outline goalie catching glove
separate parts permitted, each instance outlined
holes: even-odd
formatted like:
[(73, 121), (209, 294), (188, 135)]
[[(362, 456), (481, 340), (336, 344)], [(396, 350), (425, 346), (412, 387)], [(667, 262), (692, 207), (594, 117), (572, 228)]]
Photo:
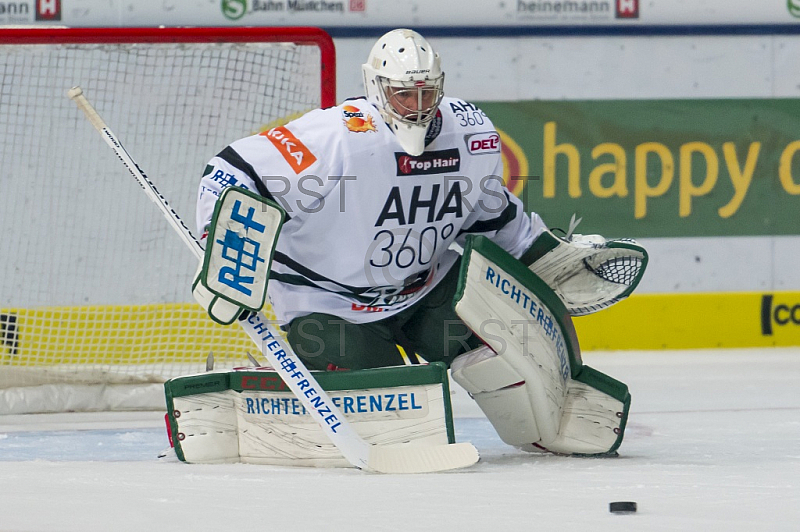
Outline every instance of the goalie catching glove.
[(244, 311), (259, 312), (265, 304), (271, 260), (285, 213), (279, 206), (263, 197), (238, 187), (228, 187), (222, 193), (216, 203), (209, 229), (204, 257), (200, 264), (193, 283), (193, 295), (197, 302), (206, 309), (211, 319), (220, 324), (227, 325), (235, 321)]
[(534, 273), (548, 284), (562, 301), (571, 315), (578, 316), (590, 314), (608, 307), (628, 297), (638, 285), (646, 269), (648, 258), (646, 250), (633, 239), (623, 239), (607, 240), (599, 235), (572, 235), (571, 230), (577, 223), (573, 219), (570, 230), (565, 238), (559, 238), (546, 228), (520, 260)]

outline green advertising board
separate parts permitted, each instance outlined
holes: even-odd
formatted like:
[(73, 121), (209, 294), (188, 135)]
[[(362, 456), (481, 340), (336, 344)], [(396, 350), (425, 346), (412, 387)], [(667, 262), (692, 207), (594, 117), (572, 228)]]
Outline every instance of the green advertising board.
[(540, 213), (550, 227), (566, 226), (573, 212), (583, 219), (579, 232), (595, 232), (607, 236), (654, 237), (781, 235), (800, 234), (800, 99), (721, 99), (709, 100), (552, 101), (476, 102), (494, 123), (503, 138), (506, 169), (513, 179), (524, 173), (510, 188), (522, 198), (528, 210)]

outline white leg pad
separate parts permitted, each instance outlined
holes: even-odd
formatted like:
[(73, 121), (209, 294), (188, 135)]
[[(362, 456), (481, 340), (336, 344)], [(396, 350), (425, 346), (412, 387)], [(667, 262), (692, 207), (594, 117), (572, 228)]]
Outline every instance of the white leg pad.
[[(569, 379), (561, 416), (557, 421), (534, 407), (536, 399), (535, 388), (500, 355), (496, 354), (487, 345), (457, 357), (451, 365), (451, 377), (465, 389), (476, 402), (492, 424), (502, 441), (526, 451), (535, 452), (548, 451), (561, 454), (604, 454), (617, 445), (626, 415), (627, 407), (624, 402), (607, 393), (580, 381)], [(539, 425), (557, 431), (554, 438), (546, 440), (540, 434)], [(586, 372), (595, 375), (603, 375), (590, 368), (584, 367)]]
[(524, 378), (512, 367), (486, 345), (458, 356), (451, 365), (451, 373), (454, 379), (471, 394), (494, 391), (520, 383)]
[[(571, 380), (568, 386), (568, 391), (558, 437), (545, 446), (548, 451), (566, 454), (600, 454), (608, 452), (615, 445), (623, 427), (619, 426), (627, 409), (624, 403), (605, 393), (579, 381)], [(533, 445), (521, 445), (522, 450), (535, 451), (542, 450)]]
[(451, 366), (451, 377), (470, 394), (490, 421), (500, 437), (506, 444), (518, 446), (542, 440), (531, 403), (531, 396), (527, 389), (524, 378), (515, 369), (488, 347), (485, 346), (456, 357)]
[(493, 425), (504, 442), (527, 450), (550, 451), (558, 453), (599, 455), (613, 453), (622, 441), (630, 403), (630, 395), (625, 384), (582, 364), (576, 333), (567, 309), (551, 288), (512, 257), (485, 238), (477, 237), (468, 241), (465, 250), (455, 308), (460, 318), (488, 345), (457, 357), (451, 367), (453, 379), (468, 391)]
[[(322, 467), (351, 467), (350, 463), (275, 372), (255, 368), (248, 370), (210, 372), (171, 379), (164, 384), (171, 433), (178, 459), (190, 463), (213, 463), (238, 462), (259, 464)], [(360, 436), (369, 443), (384, 446), (436, 447), (455, 442), (446, 366), (435, 362), (430, 364), (343, 372), (321, 372), (316, 374), (321, 386), (326, 387), (334, 405), (338, 406)]]

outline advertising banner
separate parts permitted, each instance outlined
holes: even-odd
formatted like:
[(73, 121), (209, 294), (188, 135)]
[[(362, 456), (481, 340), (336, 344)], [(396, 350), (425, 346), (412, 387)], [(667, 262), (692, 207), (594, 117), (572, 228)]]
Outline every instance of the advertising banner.
[(648, 350), (671, 349), (780, 347), (800, 345), (800, 291), (769, 292), (753, 292), (702, 293), (696, 294), (636, 294), (620, 304), (598, 313), (574, 319), (582, 350), (588, 351), (625, 349)]
[(194, 25), (201, 26), (247, 25), (260, 26), (310, 25), (327, 28), (390, 27), (440, 27), (535, 26), (628, 25), (791, 24), (800, 22), (800, 0), (695, 0), (691, 2), (677, 2), (672, 0), (500, 0), (489, 2), (482, 0), (398, 0), (390, 2), (379, 0), (0, 0), (0, 25), (59, 24), (76, 27), (129, 26), (133, 27)]
[(582, 232), (596, 232), (609, 236), (668, 237), (782, 235), (800, 235), (800, 216), (786, 215), (800, 210), (800, 99), (720, 99), (712, 100), (656, 100), (477, 102), (501, 133), (509, 188), (523, 200), (527, 210), (540, 213), (550, 225), (566, 224), (572, 212), (583, 218)]

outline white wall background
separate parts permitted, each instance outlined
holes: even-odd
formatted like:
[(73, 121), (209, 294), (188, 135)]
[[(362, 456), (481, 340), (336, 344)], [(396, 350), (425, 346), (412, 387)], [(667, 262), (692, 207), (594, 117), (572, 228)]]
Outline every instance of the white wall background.
[(792, 24), (800, 21), (800, 0), (595, 0), (588, 2), (569, 0), (390, 0), (162, 0), (67, 0), (59, 3), (53, 0), (17, 0), (13, 2), (5, 2), (7, 9), (0, 13), (0, 24), (22, 24), (34, 20), (34, 14), (39, 10), (37, 21), (55, 19), (67, 25), (87, 27), (100, 26), (207, 25), (297, 26), (306, 25), (329, 27), (380, 26), (457, 26), (596, 25), (635, 26), (639, 24), (681, 24), (696, 25), (719, 24)]
[[(800, 36), (710, 36), (654, 37), (562, 37), (454, 38), (433, 37), (429, 39), (440, 54), (447, 77), (447, 92), (467, 99), (501, 101), (536, 99), (553, 100), (696, 98), (749, 98), (800, 97)], [(363, 93), (360, 66), (366, 58), (375, 39), (335, 38), (337, 53), (338, 94), (340, 98)]]
[[(471, 100), (509, 101), (530, 99), (553, 100), (581, 100), (691, 98), (797, 98), (800, 117), (800, 35), (754, 35), (746, 36), (541, 37), (475, 38), (433, 37), (429, 39), (442, 55), (448, 94)], [(650, 270), (639, 290), (646, 292), (690, 292), (800, 290), (800, 236), (775, 237), (650, 239), (644, 241), (651, 254)], [(159, 22), (192, 23), (176, 15), (189, 5), (151, 0), (139, 3), (91, 0), (81, 8), (64, 3), (64, 22), (77, 26), (99, 25), (109, 8), (117, 14), (107, 20), (107, 25), (152, 25)], [(339, 99), (362, 94), (361, 68), (375, 39), (371, 38), (336, 38), (337, 60), (337, 92)], [(721, 13), (721, 0), (676, 3), (687, 9), (700, 9), (704, 13)], [(785, 0), (776, 8), (775, 0), (769, 0), (773, 24), (787, 12)], [(194, 4), (218, 15), (219, 1), (192, 0)], [(641, 4), (643, 22), (648, 9), (667, 5), (656, 0)], [(724, 2), (733, 11), (756, 2), (740, 0)], [(134, 18), (149, 4), (151, 18)], [(562, 224), (572, 213), (564, 213), (564, 220), (548, 221), (552, 225)], [(734, 21), (699, 17), (698, 22)], [(368, 6), (379, 6), (376, 0), (369, 0)], [(418, 4), (399, 0), (398, 5)], [(196, 24), (211, 22), (197, 19)]]

